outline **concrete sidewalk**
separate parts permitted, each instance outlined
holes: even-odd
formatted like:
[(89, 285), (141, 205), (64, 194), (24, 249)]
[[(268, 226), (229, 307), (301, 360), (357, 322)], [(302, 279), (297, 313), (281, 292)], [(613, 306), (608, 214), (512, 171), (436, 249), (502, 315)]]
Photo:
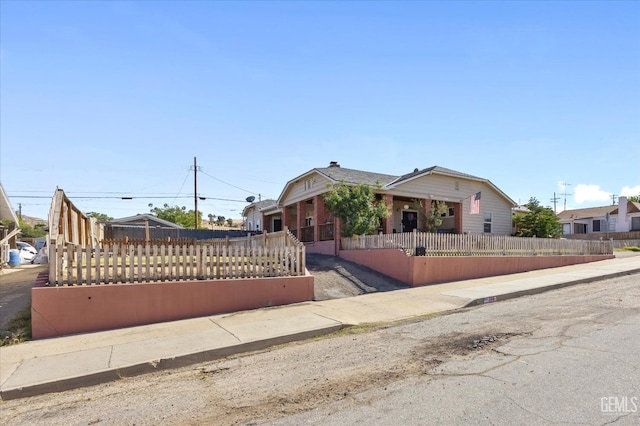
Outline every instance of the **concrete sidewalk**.
[(640, 272), (640, 254), (597, 262), (495, 277), (369, 294), (347, 298), (297, 304), (100, 332), (33, 341), (0, 348), (0, 396), (5, 400), (91, 385), (165, 368), (178, 367), (333, 332), (347, 326), (369, 323), (394, 321), (532, 294), (571, 285)]

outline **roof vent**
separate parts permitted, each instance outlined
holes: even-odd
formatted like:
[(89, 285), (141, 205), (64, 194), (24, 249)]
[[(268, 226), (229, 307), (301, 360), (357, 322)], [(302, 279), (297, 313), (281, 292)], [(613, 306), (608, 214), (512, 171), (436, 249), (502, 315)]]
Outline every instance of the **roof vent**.
[(337, 163), (339, 162), (333, 161), (331, 161), (329, 165), (329, 167), (339, 167), (341, 166)]
[(414, 173), (418, 172), (419, 170), (420, 169), (416, 168), (414, 169)]

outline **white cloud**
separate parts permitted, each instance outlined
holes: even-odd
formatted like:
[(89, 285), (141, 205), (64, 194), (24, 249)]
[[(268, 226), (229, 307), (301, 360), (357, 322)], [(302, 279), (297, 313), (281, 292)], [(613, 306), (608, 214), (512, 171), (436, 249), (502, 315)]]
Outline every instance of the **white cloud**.
[(603, 201), (611, 201), (611, 193), (602, 190), (599, 185), (578, 184), (575, 188), (575, 194), (574, 198), (577, 203), (580, 204), (588, 202)]
[(640, 185), (638, 185), (634, 187), (624, 186), (621, 191), (620, 195), (623, 196), (635, 196), (640, 195)]

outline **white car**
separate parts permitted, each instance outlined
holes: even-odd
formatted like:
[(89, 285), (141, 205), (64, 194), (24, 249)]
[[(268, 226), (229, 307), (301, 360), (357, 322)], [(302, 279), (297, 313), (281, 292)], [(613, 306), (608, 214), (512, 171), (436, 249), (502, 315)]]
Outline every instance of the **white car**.
[(37, 254), (37, 250), (32, 246), (26, 242), (18, 241), (16, 243), (16, 247), (19, 251), (19, 254), (21, 263), (30, 263)]

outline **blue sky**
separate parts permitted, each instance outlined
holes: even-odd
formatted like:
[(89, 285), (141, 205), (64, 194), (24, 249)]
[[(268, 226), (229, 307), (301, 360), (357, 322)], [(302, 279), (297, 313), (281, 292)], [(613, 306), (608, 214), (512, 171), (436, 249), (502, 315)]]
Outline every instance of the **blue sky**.
[(559, 207), (577, 208), (611, 204), (610, 195), (640, 195), (640, 2), (627, 1), (373, 2), (71, 1), (1, 1), (0, 10), (0, 179), (16, 210), (20, 204), (25, 215), (47, 218), (50, 198), (57, 187), (63, 189), (80, 209), (120, 217), (149, 212), (148, 203), (193, 206), (194, 181), (193, 162), (197, 157), (199, 211), (239, 219), (247, 197), (277, 198), (287, 181), (311, 169), (337, 161), (344, 167), (398, 175), (436, 165), (489, 179), (514, 200), (525, 204), (532, 196), (548, 207), (555, 192)]

